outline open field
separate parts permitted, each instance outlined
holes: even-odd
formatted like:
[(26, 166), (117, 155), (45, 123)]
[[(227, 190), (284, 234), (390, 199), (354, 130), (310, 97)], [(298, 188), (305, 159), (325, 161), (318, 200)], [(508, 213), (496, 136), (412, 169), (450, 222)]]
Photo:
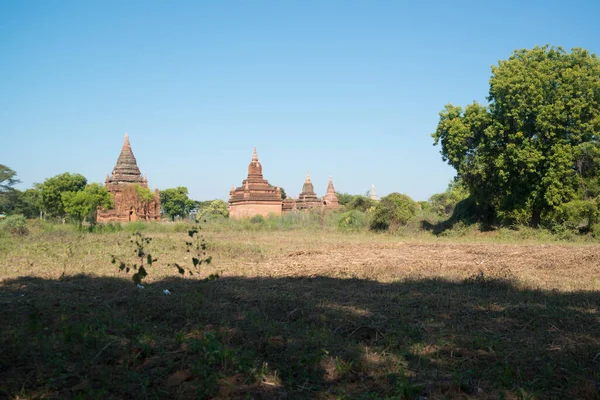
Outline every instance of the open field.
[(0, 238), (0, 332), (0, 397), (18, 398), (394, 398), (569, 398), (598, 399), (600, 387), (600, 245), (397, 237), (377, 234), (345, 234), (321, 231), (243, 232), (205, 232), (214, 263), (202, 267), (202, 278), (219, 272), (220, 280), (180, 279), (172, 263), (192, 265), (185, 244), (187, 232), (147, 232), (153, 239), (148, 249), (157, 259), (142, 290), (110, 262), (112, 255), (132, 261), (133, 250), (126, 232), (95, 234), (60, 231), (36, 232), (21, 238)]

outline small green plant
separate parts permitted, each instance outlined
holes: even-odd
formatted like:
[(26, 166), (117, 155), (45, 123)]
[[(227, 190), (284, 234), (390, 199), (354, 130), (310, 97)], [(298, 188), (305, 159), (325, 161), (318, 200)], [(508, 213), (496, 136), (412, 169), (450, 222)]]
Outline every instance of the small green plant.
[[(194, 272), (198, 273), (199, 269), (202, 264), (210, 264), (212, 261), (212, 256), (207, 255), (207, 246), (205, 238), (200, 234), (201, 226), (198, 224), (188, 231), (188, 235), (191, 239), (185, 242), (186, 247), (186, 251), (192, 255), (192, 268), (187, 268), (177, 263), (173, 264), (181, 275), (185, 275), (186, 271), (190, 275), (194, 275)], [(219, 278), (218, 274), (212, 274), (206, 279), (213, 280)]]
[(129, 264), (116, 258), (118, 257), (112, 255), (112, 264), (119, 264), (118, 269), (127, 273), (132, 271), (136, 272), (132, 276), (133, 282), (138, 285), (141, 285), (143, 280), (148, 274), (145, 266), (151, 266), (158, 260), (151, 255), (148, 251), (147, 248), (153, 239), (144, 235), (140, 232), (135, 232), (130, 240), (133, 246), (133, 250), (136, 255), (135, 257), (140, 261)]

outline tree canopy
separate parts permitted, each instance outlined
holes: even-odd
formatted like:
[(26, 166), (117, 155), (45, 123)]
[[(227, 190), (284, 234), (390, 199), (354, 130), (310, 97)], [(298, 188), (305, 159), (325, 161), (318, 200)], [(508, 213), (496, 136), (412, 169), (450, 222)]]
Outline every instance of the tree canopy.
[(228, 203), (220, 199), (217, 199), (209, 202), (203, 207), (199, 209), (196, 219), (199, 221), (203, 221), (205, 219), (217, 216), (218, 217), (228, 217), (229, 211)]
[(21, 182), (16, 178), (17, 174), (14, 170), (4, 165), (0, 164), (0, 211), (5, 212), (11, 212), (15, 206), (17, 201), (18, 192), (12, 187), (16, 184)]
[(82, 190), (74, 192), (72, 191), (63, 192), (61, 196), (65, 213), (81, 226), (83, 222), (86, 218), (90, 218), (91, 222), (95, 223), (96, 217), (95, 217), (98, 207), (109, 208), (113, 207), (113, 202), (111, 194), (100, 184), (94, 183), (87, 186)]
[(83, 175), (77, 174), (72, 174), (67, 172), (47, 179), (40, 186), (41, 190), (42, 204), (47, 214), (51, 216), (58, 217), (64, 220), (66, 213), (63, 202), (62, 194), (66, 192), (77, 192), (84, 189), (87, 183), (87, 179)]
[(160, 192), (161, 210), (173, 220), (178, 216), (183, 217), (187, 216), (195, 205), (195, 202), (188, 197), (188, 189), (184, 187), (166, 189)]
[(573, 200), (597, 197), (600, 193), (599, 173), (600, 159), (600, 59), (583, 49), (574, 49), (569, 53), (559, 47), (544, 46), (514, 51), (508, 60), (503, 60), (493, 67), (487, 106), (476, 102), (464, 108), (448, 104), (441, 113), (436, 132), (432, 134), (435, 144), (440, 144), (443, 159), (456, 169), (457, 175), (467, 188), (477, 206), (482, 218), (526, 222), (537, 225), (545, 214), (552, 214), (559, 205)]

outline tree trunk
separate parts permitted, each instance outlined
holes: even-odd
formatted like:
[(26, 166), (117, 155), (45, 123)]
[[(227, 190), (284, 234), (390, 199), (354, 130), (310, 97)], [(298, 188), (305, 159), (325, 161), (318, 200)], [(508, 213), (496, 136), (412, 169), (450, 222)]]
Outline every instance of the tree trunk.
[(535, 228), (537, 228), (538, 227), (541, 220), (541, 210), (537, 209), (532, 210), (531, 225)]

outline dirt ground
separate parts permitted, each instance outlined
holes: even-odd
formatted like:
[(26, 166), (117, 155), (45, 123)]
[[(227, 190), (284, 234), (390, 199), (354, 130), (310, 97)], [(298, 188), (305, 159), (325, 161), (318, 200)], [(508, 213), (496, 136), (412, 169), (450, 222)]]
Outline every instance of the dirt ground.
[[(600, 245), (502, 241), (485, 237), (448, 239), (320, 232), (206, 232), (207, 251), (214, 259), (210, 265), (201, 264), (200, 273), (180, 279), (174, 264), (190, 266), (192, 255), (186, 251), (187, 232), (145, 232), (153, 238), (145, 250), (158, 259), (152, 266), (141, 290), (110, 261), (113, 255), (129, 264), (137, 261), (127, 233), (93, 234), (66, 232), (36, 233), (24, 238), (0, 241), (0, 395), (9, 398), (290, 398), (438, 399), (447, 398), (523, 399), (568, 398), (597, 399), (600, 392)], [(219, 273), (218, 280), (203, 281), (211, 274)]]

